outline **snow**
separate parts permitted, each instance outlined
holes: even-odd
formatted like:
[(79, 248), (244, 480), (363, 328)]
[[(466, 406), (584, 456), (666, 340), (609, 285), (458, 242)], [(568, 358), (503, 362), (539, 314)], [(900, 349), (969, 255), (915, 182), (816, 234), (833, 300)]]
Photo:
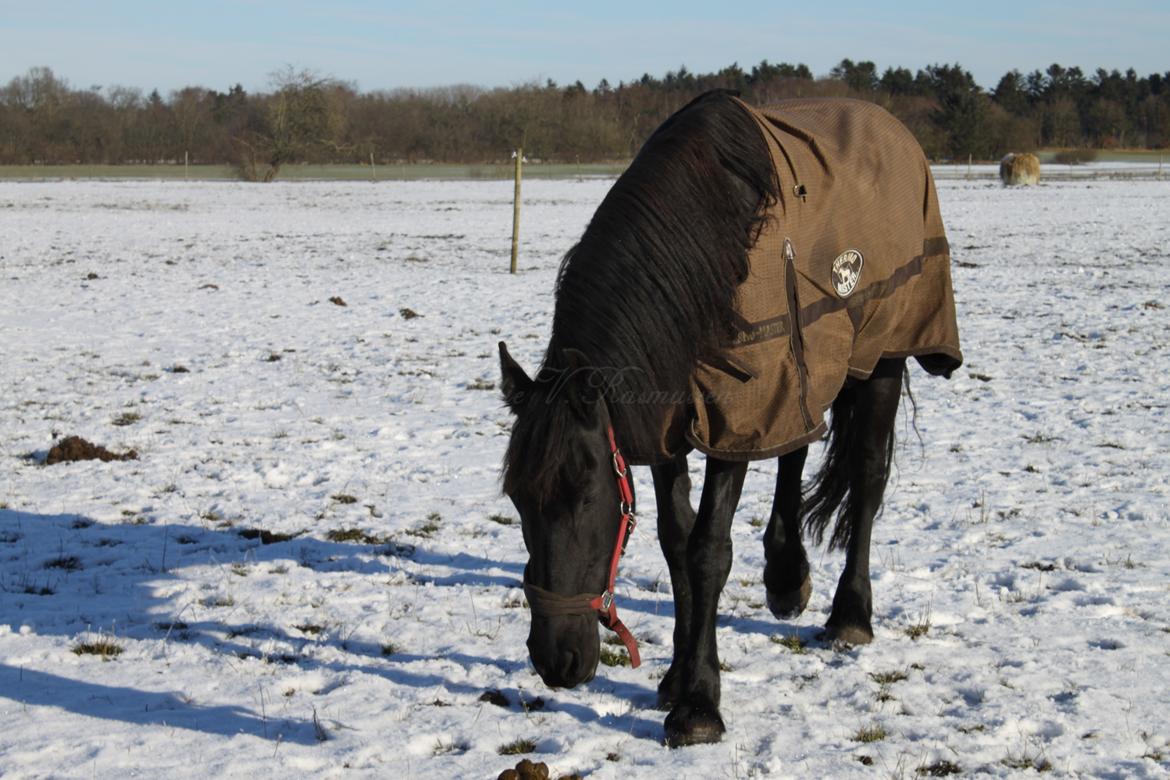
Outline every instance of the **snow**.
[[(917, 435), (907, 405), (895, 475), (874, 538), (875, 643), (843, 652), (816, 641), (842, 560), (812, 549), (814, 595), (805, 616), (785, 624), (764, 607), (759, 519), (770, 509), (774, 463), (753, 464), (734, 530), (735, 557), (718, 624), (727, 735), (720, 745), (666, 749), (654, 689), (671, 656), (671, 597), (655, 535), (648, 469), (634, 469), (644, 515), (618, 579), (622, 615), (642, 643), (643, 668), (605, 667), (580, 690), (547, 690), (527, 663), (521, 531), (497, 478), (510, 420), (498, 397), (498, 339), (530, 370), (547, 340), (556, 267), (610, 185), (610, 181), (526, 181), (520, 275), (509, 276), (510, 182), (291, 183), (267, 185), (118, 181), (0, 183), (0, 776), (9, 777), (493, 777), (520, 759), (496, 750), (525, 738), (556, 775), (574, 772), (591, 777), (911, 776), (950, 761), (966, 774), (1007, 777), (1047, 767), (1051, 776), (1160, 777), (1170, 776), (1170, 521), (1166, 353), (1170, 182), (1066, 181), (1008, 190), (988, 181), (940, 180), (967, 364), (949, 383), (913, 371)], [(139, 460), (40, 465), (55, 437), (75, 434)], [(73, 651), (80, 642), (106, 638), (123, 650), (110, 660)], [(295, 535), (268, 545), (247, 530)], [(480, 699), (491, 689), (505, 695), (507, 708)], [(863, 729), (885, 738), (859, 743)]]

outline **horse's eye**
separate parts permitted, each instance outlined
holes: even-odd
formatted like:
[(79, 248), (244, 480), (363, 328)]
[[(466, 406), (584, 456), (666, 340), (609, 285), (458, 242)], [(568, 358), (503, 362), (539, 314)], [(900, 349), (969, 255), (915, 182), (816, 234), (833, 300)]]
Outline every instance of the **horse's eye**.
[(588, 507), (597, 503), (599, 499), (599, 486), (590, 483), (582, 488), (581, 497), (581, 502), (583, 506)]

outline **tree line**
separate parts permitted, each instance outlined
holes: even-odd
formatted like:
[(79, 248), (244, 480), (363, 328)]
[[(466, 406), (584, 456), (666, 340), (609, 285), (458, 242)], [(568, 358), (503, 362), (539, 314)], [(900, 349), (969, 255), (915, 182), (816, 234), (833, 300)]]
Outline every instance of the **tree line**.
[(792, 97), (850, 96), (879, 103), (907, 124), (931, 159), (996, 159), (1007, 152), (1042, 148), (1162, 148), (1170, 144), (1170, 72), (1139, 77), (1136, 72), (1098, 69), (1092, 74), (1054, 64), (1042, 72), (1008, 71), (989, 92), (958, 64), (929, 65), (914, 72), (901, 67), (879, 71), (873, 62), (844, 59), (826, 76), (816, 78), (806, 65), (762, 62), (747, 71), (735, 64), (713, 73), (695, 74), (685, 68), (614, 85), (604, 80), (591, 90), (583, 84), (534, 83), (491, 89), (469, 86), (360, 92), (350, 83), (290, 68), (274, 75), (269, 91), (248, 93), (238, 84), (223, 91), (193, 86), (163, 94), (125, 87), (75, 89), (46, 67), (35, 67), (0, 87), (0, 164), (37, 164), (206, 163), (235, 165), (246, 179), (271, 179), (282, 165), (292, 163), (499, 162), (521, 144), (529, 157), (566, 163), (628, 160), (663, 119), (695, 95), (712, 88), (736, 89), (750, 102), (761, 104)]

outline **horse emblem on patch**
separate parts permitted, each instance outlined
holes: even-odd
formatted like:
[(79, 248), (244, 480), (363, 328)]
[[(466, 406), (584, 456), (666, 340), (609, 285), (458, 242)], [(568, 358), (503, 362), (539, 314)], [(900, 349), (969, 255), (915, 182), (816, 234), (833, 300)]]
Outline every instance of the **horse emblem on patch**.
[(832, 282), (834, 290), (841, 298), (845, 298), (854, 292), (858, 284), (863, 264), (863, 256), (859, 251), (851, 249), (841, 253), (832, 263)]

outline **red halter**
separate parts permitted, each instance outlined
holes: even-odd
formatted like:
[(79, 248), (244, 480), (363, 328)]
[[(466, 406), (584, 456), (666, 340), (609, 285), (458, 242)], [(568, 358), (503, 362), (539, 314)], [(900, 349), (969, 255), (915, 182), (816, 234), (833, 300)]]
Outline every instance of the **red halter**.
[(636, 639), (618, 617), (615, 599), (615, 581), (620, 560), (630, 536), (636, 526), (633, 491), (630, 484), (628, 465), (617, 446), (612, 424), (607, 430), (619, 495), (619, 509), (621, 516), (616, 543), (611, 558), (606, 588), (600, 595), (579, 594), (571, 596), (562, 596), (532, 585), (525, 579), (524, 590), (532, 612), (548, 616), (596, 613), (600, 622), (619, 636), (628, 651), (633, 669), (641, 665)]

